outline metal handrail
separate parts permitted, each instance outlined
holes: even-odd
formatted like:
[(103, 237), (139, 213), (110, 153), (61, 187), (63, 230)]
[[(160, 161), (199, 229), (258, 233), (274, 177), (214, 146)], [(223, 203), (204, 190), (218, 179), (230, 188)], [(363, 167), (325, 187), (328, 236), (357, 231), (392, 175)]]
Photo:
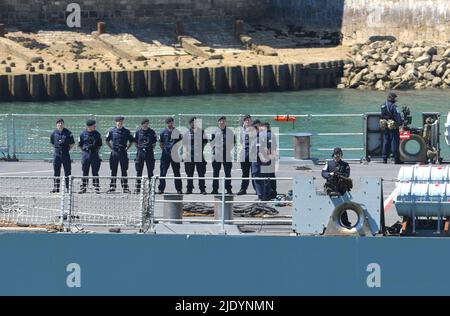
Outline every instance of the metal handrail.
[[(17, 146), (18, 144), (22, 144), (23, 139), (17, 135), (22, 135), (16, 132), (16, 121), (28, 116), (43, 117), (56, 117), (58, 114), (41, 114), (43, 113), (31, 114), (16, 113), (12, 114), (0, 114), (9, 118), (7, 123), (8, 127), (7, 138), (8, 154), (13, 157), (16, 157), (19, 148), (19, 153), (26, 155), (31, 155), (32, 159), (36, 155), (50, 155), (51, 150), (37, 150), (34, 148), (21, 151), (21, 145)], [(351, 117), (358, 118), (356, 117), (364, 118), (364, 114), (360, 113), (356, 114), (347, 113), (345, 114), (284, 114), (298, 118), (305, 118), (309, 127), (312, 127), (312, 122), (314, 118)], [(159, 119), (170, 116), (174, 117), (178, 116), (179, 123), (183, 117), (189, 116), (212, 117), (217, 117), (219, 114), (204, 114), (180, 113), (178, 114), (165, 115), (157, 114), (126, 115), (127, 118), (139, 118), (146, 117)], [(325, 138), (344, 137), (361, 137), (365, 133), (357, 132), (339, 132), (333, 133), (317, 131), (315, 132), (311, 130), (313, 137)], [(89, 113), (83, 113), (81, 114), (63, 114), (62, 116), (86, 118), (86, 117), (103, 118), (110, 118), (115, 115), (100, 115)], [(363, 147), (346, 148), (345, 146), (340, 146), (343, 150), (356, 151), (364, 151)], [(275, 117), (277, 114), (253, 114), (254, 117)], [(296, 133), (281, 133), (277, 135), (284, 138), (294, 136)], [(295, 151), (291, 148), (287, 147), (280, 147), (279, 152), (290, 152)], [(230, 116), (238, 118), (242, 118), (243, 114), (238, 113), (234, 114), (224, 114)], [(329, 149), (315, 148), (319, 153)], [(134, 153), (134, 149), (130, 152)], [(28, 142), (23, 143), (28, 145)]]

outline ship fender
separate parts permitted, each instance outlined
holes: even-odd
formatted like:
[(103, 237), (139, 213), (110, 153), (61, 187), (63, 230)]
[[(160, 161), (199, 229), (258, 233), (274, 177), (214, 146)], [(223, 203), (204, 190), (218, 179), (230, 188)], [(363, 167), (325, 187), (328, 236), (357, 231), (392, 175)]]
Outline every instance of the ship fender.
[[(332, 213), (324, 235), (357, 236), (362, 236), (371, 235), (371, 232), (367, 222), (366, 216), (364, 210), (361, 205), (355, 202), (351, 201), (347, 201), (343, 203), (336, 206)], [(342, 221), (342, 216), (345, 211), (349, 212), (353, 211), (357, 216), (357, 220), (355, 224), (350, 228), (344, 225)]]
[[(419, 135), (415, 134), (411, 134), (409, 139), (401, 141), (400, 144), (399, 149), (400, 159), (405, 162), (423, 162), (427, 160), (427, 154), (428, 148), (424, 138)], [(413, 153), (408, 152), (406, 148), (407, 143), (409, 142), (412, 141), (417, 142), (419, 146), (419, 150), (417, 152)]]

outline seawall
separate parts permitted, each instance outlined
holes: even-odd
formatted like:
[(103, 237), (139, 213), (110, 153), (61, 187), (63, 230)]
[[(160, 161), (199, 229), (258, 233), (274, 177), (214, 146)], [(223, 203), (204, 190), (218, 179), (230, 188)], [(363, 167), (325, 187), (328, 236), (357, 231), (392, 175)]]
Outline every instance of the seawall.
[(278, 91), (293, 91), (306, 89), (335, 87), (342, 75), (343, 61), (335, 61), (307, 64), (256, 65), (244, 66), (231, 66), (204, 68), (164, 69), (152, 70), (84, 72), (75, 72), (40, 74), (0, 75), (0, 101), (32, 101), (55, 100), (88, 99), (96, 98), (170, 96), (217, 93), (261, 92)]

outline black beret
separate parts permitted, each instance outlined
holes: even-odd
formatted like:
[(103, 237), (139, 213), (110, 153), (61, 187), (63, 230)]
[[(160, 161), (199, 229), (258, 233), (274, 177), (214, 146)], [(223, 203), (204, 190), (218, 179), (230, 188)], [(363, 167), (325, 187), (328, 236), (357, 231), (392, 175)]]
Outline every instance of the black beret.
[(60, 122), (64, 123), (64, 119), (63, 118), (59, 118), (56, 120), (56, 124), (60, 123)]
[(96, 121), (92, 119), (90, 119), (86, 121), (86, 126), (92, 126), (96, 124)]
[(149, 122), (149, 119), (148, 118), (144, 118), (143, 120), (142, 118), (141, 125), (142, 125)]
[(226, 120), (226, 117), (224, 116), (220, 116), (222, 117), (219, 117), (218, 121), (225, 120)]
[(166, 119), (166, 123), (173, 122), (174, 121), (173, 117), (169, 117)]
[(118, 116), (115, 118), (115, 122), (122, 121), (125, 119), (123, 116)]
[(193, 117), (191, 117), (189, 121), (189, 125), (190, 124), (197, 119), (195, 116)]

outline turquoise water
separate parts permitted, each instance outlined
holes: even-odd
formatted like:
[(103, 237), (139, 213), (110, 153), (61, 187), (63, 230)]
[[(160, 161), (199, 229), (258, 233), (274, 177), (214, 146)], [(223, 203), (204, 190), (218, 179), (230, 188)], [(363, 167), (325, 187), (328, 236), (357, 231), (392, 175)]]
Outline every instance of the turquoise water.
[[(215, 114), (210, 117), (205, 117), (204, 126), (215, 125), (216, 115), (235, 114), (229, 117), (230, 125), (237, 125), (239, 120), (238, 114), (263, 114), (269, 117), (261, 117), (262, 120), (271, 122), (273, 127), (279, 127), (281, 133), (293, 133), (307, 131), (313, 132), (313, 155), (327, 158), (328, 152), (316, 150), (320, 148), (330, 148), (336, 146), (355, 148), (362, 147), (362, 136), (336, 137), (317, 136), (317, 133), (344, 132), (362, 132), (362, 120), (356, 117), (350, 118), (346, 117), (314, 118), (310, 122), (300, 117), (295, 123), (277, 122), (273, 120), (273, 115), (296, 114), (324, 114), (378, 112), (381, 103), (385, 100), (387, 92), (327, 89), (292, 92), (248, 94), (206, 95), (194, 96), (133, 99), (111, 99), (53, 102), (44, 102), (0, 103), (0, 113), (37, 114), (48, 114), (43, 117), (20, 117), (16, 119), (16, 145), (18, 153), (30, 141), (34, 147), (44, 140), (53, 128), (55, 116), (65, 116), (67, 125), (76, 135), (82, 130), (85, 116), (71, 118), (68, 114), (119, 115), (137, 116), (128, 120), (128, 126), (134, 129), (141, 117), (147, 115), (174, 115), (178, 117), (180, 113)], [(442, 116), (441, 124), (443, 128), (447, 113), (450, 109), (450, 91), (436, 90), (399, 92), (398, 105), (409, 105), (413, 113), (413, 126), (420, 125), (420, 111), (440, 111)], [(100, 131), (104, 132), (108, 127), (113, 125), (112, 117), (100, 118)], [(292, 137), (284, 136), (280, 138), (281, 148), (292, 148)], [(363, 156), (363, 151), (348, 151), (345, 157), (359, 158)], [(155, 129), (160, 129), (164, 125), (162, 117), (152, 121)], [(450, 159), (450, 154), (442, 136), (441, 140), (445, 159)], [(33, 130), (35, 139), (26, 139), (27, 129)], [(186, 125), (188, 115), (177, 119), (181, 125)], [(283, 155), (288, 156), (293, 153), (284, 150)], [(22, 150), (24, 154), (33, 150)]]

